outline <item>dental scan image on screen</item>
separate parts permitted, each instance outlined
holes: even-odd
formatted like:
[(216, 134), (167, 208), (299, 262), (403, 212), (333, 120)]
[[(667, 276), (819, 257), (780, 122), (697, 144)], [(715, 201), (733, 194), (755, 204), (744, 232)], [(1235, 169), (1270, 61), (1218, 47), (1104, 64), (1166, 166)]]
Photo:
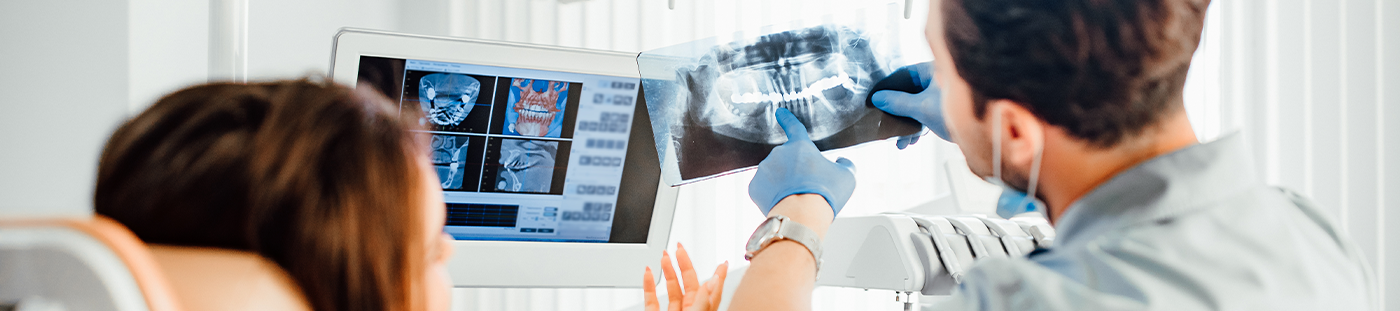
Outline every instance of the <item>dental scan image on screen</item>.
[(507, 104), (505, 134), (535, 137), (560, 137), (562, 131), (565, 106), (567, 99), (569, 84), (565, 82), (511, 78), (510, 95)]
[(559, 142), (554, 141), (515, 139), (503, 139), (500, 146), (501, 155), (498, 162), (502, 168), (497, 171), (496, 186), (497, 191), (548, 193), (551, 185)]
[(474, 182), (481, 169), (481, 158), (472, 156), (481, 154), (484, 142), (484, 138), (478, 137), (474, 140), (472, 136), (458, 135), (432, 134), (430, 140), (432, 162), (440, 180), (443, 190), (461, 190), (464, 185), (474, 188)]
[(879, 139), (918, 133), (921, 127), (915, 122), (899, 120), (867, 104), (866, 99), (875, 83), (889, 74), (898, 59), (878, 38), (858, 29), (834, 25), (812, 27), (772, 33), (724, 44), (709, 45), (693, 43), (643, 53), (639, 61), (643, 68), (644, 87), (660, 154), (666, 154), (666, 148), (672, 148), (676, 158), (662, 161), (677, 161), (680, 177), (667, 180), (695, 181), (757, 165), (772, 148), (787, 140), (774, 115), (778, 108), (787, 108), (806, 126), (810, 137), (821, 150), (840, 148)]
[[(629, 135), (640, 89), (640, 79), (421, 60), (361, 56), (360, 87), (373, 87), (399, 103), (400, 111), (414, 112), (429, 144), (431, 161), (442, 187), (448, 215), (446, 232), (459, 240), (619, 243), (614, 233)], [(645, 242), (645, 235), (622, 239), (624, 243)]]
[(437, 72), (426, 70), (409, 70), (404, 74), (408, 78), (403, 87), (407, 90), (413, 90), (412, 94), (404, 94), (405, 100), (416, 105), (404, 105), (402, 109), (417, 109), (421, 115), (420, 124), (431, 130), (450, 132), (486, 133), (491, 112), (491, 99), (494, 94), (495, 77), (454, 73)]

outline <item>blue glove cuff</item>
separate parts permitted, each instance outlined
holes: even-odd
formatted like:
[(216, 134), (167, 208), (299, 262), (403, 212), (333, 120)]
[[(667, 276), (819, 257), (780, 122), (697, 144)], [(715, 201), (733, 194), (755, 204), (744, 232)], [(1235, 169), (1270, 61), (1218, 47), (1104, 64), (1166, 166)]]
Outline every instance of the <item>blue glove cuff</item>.
[(777, 204), (788, 197), (793, 195), (804, 194), (814, 194), (821, 195), (831, 207), (833, 211), (833, 215), (838, 214), (845, 202), (839, 202), (842, 204), (838, 204), (832, 200), (832, 196), (828, 190), (823, 188), (803, 187), (802, 188), (792, 189), (773, 198), (771, 203), (766, 205), (766, 209), (761, 207), (764, 215), (768, 215), (772, 208)]

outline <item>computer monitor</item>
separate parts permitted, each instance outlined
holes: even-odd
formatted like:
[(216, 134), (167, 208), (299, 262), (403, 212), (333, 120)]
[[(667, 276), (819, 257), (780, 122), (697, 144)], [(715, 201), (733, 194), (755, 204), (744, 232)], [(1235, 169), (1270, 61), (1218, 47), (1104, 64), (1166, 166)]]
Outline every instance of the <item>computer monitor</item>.
[(336, 82), (379, 91), (398, 105), (401, 112), (415, 114), (432, 146), (432, 159), (444, 192), (447, 212), (446, 232), (454, 238), (455, 253), (450, 262), (450, 272), (457, 287), (638, 287), (637, 272), (658, 260), (667, 243), (677, 191), (660, 183), (660, 167), (640, 82), (635, 54), (552, 47), (513, 43), (401, 34), (345, 28), (335, 37), (331, 75)]

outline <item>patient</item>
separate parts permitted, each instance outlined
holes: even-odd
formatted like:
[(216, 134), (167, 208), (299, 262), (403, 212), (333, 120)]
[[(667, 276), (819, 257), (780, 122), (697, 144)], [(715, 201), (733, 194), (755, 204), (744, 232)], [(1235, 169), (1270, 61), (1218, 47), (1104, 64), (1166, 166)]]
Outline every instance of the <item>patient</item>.
[(413, 134), (418, 116), (400, 116), (397, 108), (382, 96), (328, 83), (301, 80), (248, 84), (211, 84), (192, 87), (168, 95), (118, 129), (107, 144), (100, 159), (94, 202), (97, 213), (115, 219), (148, 243), (188, 309), (231, 308), (191, 299), (192, 287), (204, 286), (205, 295), (231, 295), (258, 281), (222, 281), (228, 266), (265, 267), (274, 288), (280, 281), (287, 309), (340, 310), (446, 310), (449, 297), (445, 265), (452, 249), (442, 231), (446, 216), (439, 182), (428, 160), (426, 139)]

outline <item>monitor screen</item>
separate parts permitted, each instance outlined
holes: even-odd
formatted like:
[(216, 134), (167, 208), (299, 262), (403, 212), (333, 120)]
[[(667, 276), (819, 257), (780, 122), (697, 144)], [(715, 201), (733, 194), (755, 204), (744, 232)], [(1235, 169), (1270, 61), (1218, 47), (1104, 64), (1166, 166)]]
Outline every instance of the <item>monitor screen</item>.
[[(654, 150), (650, 159), (628, 151), (633, 137), (651, 147), (650, 133), (634, 133), (634, 119), (645, 113), (644, 104), (640, 104), (640, 80), (633, 78), (361, 55), (357, 88), (372, 87), (399, 104), (400, 111), (420, 115), (419, 123), (431, 142), (431, 159), (444, 192), (447, 212), (446, 232), (458, 240), (645, 243), (657, 187)], [(639, 174), (641, 182), (626, 179), (628, 167), (653, 165), (651, 175)], [(645, 189), (644, 198), (618, 199), (629, 186)], [(629, 161), (644, 161), (645, 165), (623, 165)]]

